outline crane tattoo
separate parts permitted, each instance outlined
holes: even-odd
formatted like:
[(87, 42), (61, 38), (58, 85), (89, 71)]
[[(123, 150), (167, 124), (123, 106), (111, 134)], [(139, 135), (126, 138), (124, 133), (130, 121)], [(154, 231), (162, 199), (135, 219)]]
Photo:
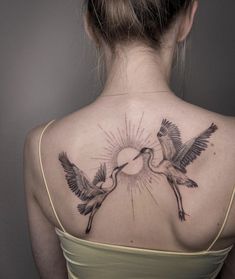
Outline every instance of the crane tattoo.
[(95, 214), (101, 206), (103, 202), (107, 197), (117, 186), (117, 179), (118, 175), (121, 171), (128, 163), (123, 164), (120, 166), (115, 167), (112, 171), (111, 175), (107, 178), (106, 168), (106, 164), (101, 164), (92, 182), (88, 178), (85, 173), (69, 160), (66, 152), (61, 152), (59, 155), (59, 159), (66, 174), (65, 176), (69, 187), (72, 192), (81, 200), (85, 202), (77, 206), (78, 210), (82, 215), (86, 215), (90, 213), (88, 224), (86, 229), (86, 233), (90, 232), (92, 225), (93, 218)]
[(190, 188), (198, 187), (197, 183), (186, 176), (186, 167), (196, 159), (208, 146), (208, 140), (212, 134), (219, 128), (213, 123), (205, 130), (201, 133), (195, 137), (189, 140), (183, 144), (181, 140), (181, 135), (179, 130), (177, 126), (171, 122), (163, 118), (160, 129), (157, 134), (157, 137), (160, 143), (162, 151), (163, 158), (157, 166), (153, 166), (154, 152), (152, 148), (145, 147), (141, 149), (139, 153), (133, 160), (136, 160), (139, 156), (143, 156), (146, 160), (149, 168), (152, 172), (156, 174), (165, 176), (175, 195), (177, 203), (179, 219), (182, 221), (185, 220), (185, 215), (189, 215), (184, 212), (182, 197), (178, 187), (178, 185), (184, 185)]

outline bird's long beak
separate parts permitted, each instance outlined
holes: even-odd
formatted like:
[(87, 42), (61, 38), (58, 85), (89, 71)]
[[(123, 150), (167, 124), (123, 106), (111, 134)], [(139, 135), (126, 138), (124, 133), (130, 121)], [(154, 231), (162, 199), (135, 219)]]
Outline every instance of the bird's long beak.
[(128, 163), (128, 162), (118, 167), (120, 172)]
[(142, 155), (141, 151), (138, 155), (137, 153), (137, 156), (136, 156), (132, 159), (135, 160)]

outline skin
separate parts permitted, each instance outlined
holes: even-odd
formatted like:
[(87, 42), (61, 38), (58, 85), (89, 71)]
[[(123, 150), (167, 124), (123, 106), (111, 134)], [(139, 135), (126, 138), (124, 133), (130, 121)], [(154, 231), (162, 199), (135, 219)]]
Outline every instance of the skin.
[[(68, 218), (68, 216), (77, 216), (76, 207), (77, 201), (65, 186), (64, 174), (58, 163), (57, 156), (61, 150), (67, 150), (71, 156), (71, 160), (77, 164), (85, 171), (97, 168), (97, 161), (92, 165), (84, 159), (87, 154), (96, 154), (96, 150), (103, 147), (103, 139), (97, 127), (97, 123), (105, 123), (110, 129), (121, 123), (119, 121), (127, 111), (133, 121), (142, 110), (146, 112), (146, 118), (143, 125), (151, 131), (157, 131), (163, 116), (182, 124), (185, 140), (201, 131), (212, 122), (217, 123), (219, 130), (213, 142), (216, 149), (211, 148), (194, 164), (194, 168), (187, 170), (192, 178), (197, 177), (197, 181), (202, 192), (192, 195), (187, 192), (181, 193), (187, 196), (187, 209), (194, 214), (195, 218), (182, 227), (175, 216), (170, 213), (175, 211), (170, 208), (166, 218), (161, 219), (161, 211), (148, 219), (140, 215), (141, 224), (135, 231), (140, 232), (140, 237), (133, 232), (130, 220), (125, 220), (125, 214), (120, 207), (118, 212), (111, 210), (97, 213), (94, 233), (89, 236), (89, 240), (125, 245), (159, 249), (186, 251), (191, 250), (199, 251), (207, 248), (218, 230), (217, 222), (223, 220), (224, 214), (232, 188), (235, 182), (234, 168), (235, 158), (234, 140), (235, 136), (235, 119), (231, 117), (226, 117), (200, 108), (185, 102), (176, 97), (169, 87), (173, 55), (177, 42), (183, 41), (188, 35), (192, 27), (199, 1), (195, 1), (193, 5), (184, 16), (180, 16), (170, 31), (166, 34), (164, 39), (166, 47), (158, 53), (151, 51), (144, 45), (137, 43), (124, 47), (120, 45), (117, 49), (117, 56), (113, 58), (107, 46), (103, 45), (108, 76), (101, 94), (93, 103), (59, 120), (48, 129), (43, 140), (42, 156), (45, 173), (58, 214), (67, 231), (81, 238), (85, 237), (83, 232), (87, 222), (80, 218), (78, 223), (75, 217)], [(30, 233), (34, 258), (42, 279), (67, 279), (65, 261), (60, 248), (58, 239), (54, 232), (54, 226), (60, 228), (49, 203), (38, 160), (38, 139), (46, 122), (29, 131), (25, 140), (24, 151), (24, 180)], [(213, 248), (214, 250), (224, 248), (234, 243), (235, 235), (235, 208), (233, 204), (227, 224), (222, 236)], [(222, 279), (234, 278), (235, 254), (233, 249), (226, 261), (222, 273)], [(144, 240), (141, 235), (147, 235), (155, 215), (159, 215), (159, 220), (153, 230), (158, 231), (158, 237), (154, 234)], [(121, 197), (116, 197), (113, 192), (104, 206), (108, 206), (119, 199), (125, 200), (125, 193), (120, 192)], [(85, 29), (89, 38), (93, 41), (93, 35), (84, 16)], [(164, 208), (176, 206), (171, 195), (166, 201)], [(96, 139), (95, 145), (90, 142), (91, 134), (87, 127), (91, 127), (92, 137)], [(211, 217), (207, 220), (200, 217), (206, 212)], [(113, 216), (119, 216), (116, 220), (118, 229), (114, 227)], [(124, 95), (112, 96), (118, 92), (129, 92)], [(215, 211), (215, 201), (225, 206), (217, 206)], [(143, 91), (154, 91), (159, 93), (143, 93)], [(71, 139), (77, 138), (76, 145)], [(209, 195), (210, 199), (205, 200), (205, 196)], [(68, 206), (63, 205), (66, 199)], [(107, 228), (108, 222), (113, 225)], [(77, 157), (76, 150), (80, 150)], [(169, 220), (168, 224), (163, 220)], [(93, 172), (87, 174), (92, 176)], [(61, 192), (56, 189), (60, 187)]]

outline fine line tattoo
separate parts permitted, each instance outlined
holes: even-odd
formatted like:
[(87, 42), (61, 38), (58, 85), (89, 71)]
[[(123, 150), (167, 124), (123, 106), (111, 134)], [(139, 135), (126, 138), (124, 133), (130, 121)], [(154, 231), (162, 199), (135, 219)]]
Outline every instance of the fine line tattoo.
[[(158, 144), (156, 141), (156, 134), (147, 132), (142, 126), (144, 112), (137, 125), (132, 124), (125, 114), (125, 124), (124, 129), (118, 128), (116, 132), (108, 131), (99, 125), (98, 126), (106, 137), (105, 154), (91, 158), (99, 161), (100, 165), (96, 173), (92, 183), (83, 171), (68, 159), (66, 152), (61, 152), (58, 158), (64, 170), (67, 183), (71, 191), (84, 203), (78, 204), (77, 208), (80, 214), (85, 215), (90, 214), (86, 230), (86, 234), (90, 232), (92, 225), (92, 221), (94, 216), (108, 195), (115, 190), (118, 184), (125, 186), (130, 195), (130, 201), (133, 220), (135, 220), (134, 199), (137, 194), (142, 195), (144, 190), (150, 200), (152, 200), (158, 207), (158, 202), (151, 191), (152, 187), (152, 181), (159, 182), (159, 177), (164, 176), (169, 184), (174, 193), (177, 203), (179, 220), (184, 221), (187, 214), (184, 210), (182, 198), (178, 185), (184, 185), (190, 188), (194, 188), (198, 187), (197, 183), (186, 176), (186, 167), (205, 151), (208, 146), (209, 138), (218, 128), (213, 122), (208, 128), (198, 135), (184, 143), (182, 143), (180, 130), (176, 125), (166, 119), (162, 120), (161, 126), (157, 134)], [(162, 159), (155, 155), (158, 151), (162, 153)], [(138, 189), (138, 193), (134, 192)]]
[(92, 182), (91, 183), (85, 173), (74, 164), (70, 162), (66, 153), (62, 151), (59, 155), (59, 159), (66, 173), (65, 177), (71, 191), (85, 203), (80, 204), (79, 203), (77, 207), (81, 215), (85, 215), (90, 214), (86, 230), (86, 234), (90, 232), (92, 225), (92, 221), (95, 214), (109, 194), (117, 187), (117, 176), (121, 171), (128, 163), (122, 165), (114, 168), (110, 176), (107, 177), (105, 164), (101, 164)]
[(210, 127), (195, 137), (182, 144), (180, 132), (177, 126), (171, 122), (163, 118), (159, 132), (157, 133), (157, 137), (161, 145), (163, 157), (162, 161), (155, 167), (151, 164), (154, 157), (154, 152), (152, 148), (148, 148), (146, 147), (141, 149), (140, 152), (133, 160), (135, 160), (139, 157), (142, 156), (146, 157), (148, 164), (149, 169), (156, 174), (165, 176), (169, 184), (174, 192), (176, 198), (178, 209), (178, 214), (181, 221), (185, 220), (185, 215), (189, 215), (184, 212), (182, 197), (178, 187), (178, 185), (184, 185), (188, 187), (193, 188), (198, 187), (197, 183), (192, 180), (186, 176), (186, 167), (196, 159), (208, 146), (208, 140), (212, 133), (214, 133), (218, 128), (213, 122)]

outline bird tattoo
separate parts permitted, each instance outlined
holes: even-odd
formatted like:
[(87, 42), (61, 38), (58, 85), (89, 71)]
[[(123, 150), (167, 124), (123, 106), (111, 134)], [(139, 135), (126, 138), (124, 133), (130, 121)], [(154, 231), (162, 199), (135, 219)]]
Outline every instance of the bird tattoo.
[(59, 159), (64, 170), (66, 174), (65, 177), (67, 181), (68, 185), (70, 189), (79, 199), (85, 202), (77, 206), (79, 213), (85, 215), (90, 214), (88, 224), (86, 229), (86, 233), (90, 232), (92, 226), (92, 222), (95, 214), (101, 206), (103, 202), (107, 197), (117, 186), (117, 176), (121, 171), (128, 163), (123, 164), (120, 166), (115, 167), (112, 171), (111, 175), (107, 178), (106, 169), (106, 164), (101, 164), (92, 182), (88, 178), (85, 173), (69, 160), (66, 152), (61, 152), (59, 155)]
[(186, 167), (196, 159), (208, 146), (208, 140), (210, 137), (218, 128), (213, 122), (210, 127), (205, 130), (201, 133), (195, 137), (189, 140), (183, 144), (181, 140), (181, 135), (179, 130), (177, 126), (171, 122), (163, 118), (160, 129), (157, 134), (157, 137), (160, 143), (162, 151), (163, 158), (157, 166), (153, 166), (154, 152), (152, 148), (145, 147), (141, 149), (139, 153), (133, 160), (136, 160), (139, 156), (143, 156), (146, 160), (149, 168), (153, 173), (165, 176), (175, 195), (177, 203), (179, 220), (180, 219), (181, 221), (185, 220), (185, 215), (189, 215), (184, 212), (182, 197), (178, 185), (184, 185), (190, 188), (198, 187), (197, 183), (186, 176)]

